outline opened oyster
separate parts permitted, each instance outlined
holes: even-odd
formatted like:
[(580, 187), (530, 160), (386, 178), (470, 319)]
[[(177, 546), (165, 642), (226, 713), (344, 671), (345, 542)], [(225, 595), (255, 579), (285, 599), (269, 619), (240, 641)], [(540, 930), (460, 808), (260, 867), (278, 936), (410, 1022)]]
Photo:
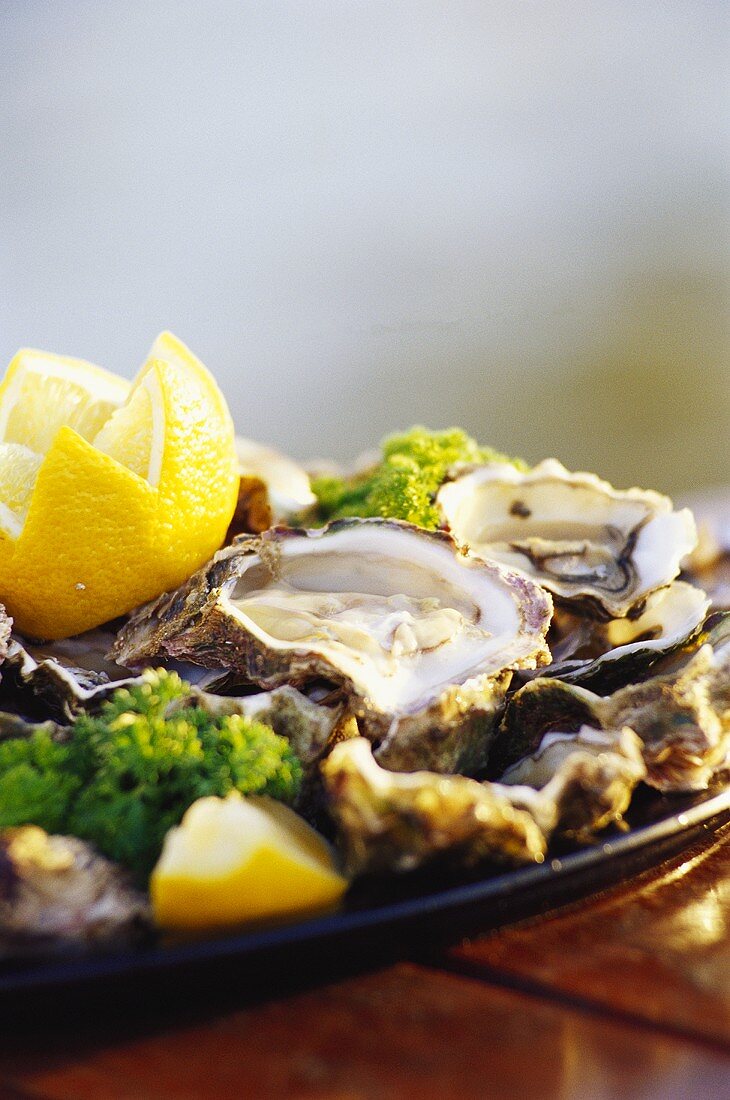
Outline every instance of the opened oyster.
[[(686, 644), (700, 633), (710, 606), (710, 600), (702, 590), (682, 581), (675, 582), (647, 596), (642, 613), (635, 617), (600, 621), (573, 613), (564, 607), (556, 609), (549, 638), (553, 661), (547, 668), (539, 670), (539, 674), (590, 687), (603, 694), (645, 674), (654, 663)], [(526, 679), (533, 674), (525, 673)]]
[(646, 775), (640, 738), (628, 727), (615, 730), (599, 730), (583, 725), (577, 733), (550, 733), (545, 736), (534, 754), (521, 760), (502, 776), (500, 783), (513, 786), (511, 796), (514, 803), (528, 810), (548, 837), (555, 832), (586, 839), (609, 825), (620, 821), (628, 807), (635, 787)]
[(48, 953), (133, 944), (150, 935), (152, 923), (148, 899), (132, 887), (126, 874), (83, 841), (73, 837), (49, 835), (34, 825), (0, 831), (0, 957), (25, 953)]
[(458, 775), (446, 776), (423, 771), (406, 774), (387, 771), (375, 762), (369, 743), (360, 737), (336, 745), (321, 767), (330, 811), (336, 822), (343, 843), (348, 870), (354, 874), (382, 871), (407, 871), (447, 858), (450, 866), (470, 866), (486, 859), (515, 863), (543, 862), (546, 846), (545, 837), (530, 812), (515, 807), (510, 800), (509, 790)]
[[(118, 687), (130, 681), (124, 670), (117, 668), (112, 681), (107, 672), (90, 667), (97, 663), (92, 655), (93, 645), (74, 639), (52, 645), (57, 656), (51, 656), (44, 647), (32, 646), (12, 636), (8, 645), (0, 688), (0, 705), (32, 715), (49, 715), (61, 722), (69, 722), (82, 711), (99, 705)], [(78, 659), (84, 662), (83, 668), (75, 664), (74, 642), (78, 644)], [(105, 646), (109, 645), (109, 636), (99, 633)], [(82, 635), (83, 640), (92, 635)]]
[(321, 767), (330, 812), (336, 821), (350, 872), (407, 871), (435, 862), (448, 863), (448, 867), (469, 866), (484, 860), (517, 864), (543, 861), (550, 836), (556, 833), (584, 838), (620, 819), (629, 804), (633, 790), (645, 772), (636, 735), (629, 729), (609, 734), (583, 728), (568, 744), (541, 752), (541, 759), (513, 774), (511, 781), (522, 785), (482, 782), (462, 776), (444, 776), (425, 771), (403, 774), (388, 771), (378, 765), (367, 741), (359, 737), (336, 745)]
[(437, 504), (455, 539), (474, 553), (498, 561), (529, 576), (561, 598), (583, 606), (599, 618), (625, 617), (640, 608), (647, 595), (677, 577), (682, 559), (696, 543), (695, 523), (689, 510), (674, 511), (670, 499), (652, 491), (633, 489), (619, 491), (590, 473), (571, 473), (557, 461), (549, 458), (525, 473), (508, 463), (493, 463), (459, 472), (437, 492)]
[(177, 591), (141, 608), (121, 631), (113, 653), (124, 665), (137, 665), (166, 656), (236, 671), (260, 687), (299, 686), (319, 677), (340, 685), (364, 735), (380, 746), (380, 758), (395, 768), (436, 767), (441, 771), (474, 770), (485, 763), (489, 737), (513, 669), (538, 665), (550, 660), (545, 638), (552, 609), (550, 597), (533, 582), (500, 566), (466, 556), (445, 534), (428, 532), (405, 523), (373, 519), (341, 521), (319, 531), (271, 530), (258, 538), (242, 536)]
[(706, 643), (678, 669), (629, 685), (604, 698), (584, 688), (548, 678), (535, 679), (513, 695), (490, 756), (490, 771), (497, 777), (523, 757), (534, 754), (546, 733), (577, 731), (584, 723), (603, 730), (629, 726), (641, 738), (643, 759), (647, 769), (646, 783), (663, 791), (705, 790), (715, 772), (724, 765), (730, 745), (730, 647), (714, 649)]

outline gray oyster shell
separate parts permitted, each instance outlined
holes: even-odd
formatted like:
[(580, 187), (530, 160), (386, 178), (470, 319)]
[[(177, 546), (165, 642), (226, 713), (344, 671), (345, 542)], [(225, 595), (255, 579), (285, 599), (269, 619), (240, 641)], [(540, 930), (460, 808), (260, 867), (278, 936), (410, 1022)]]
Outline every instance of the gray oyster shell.
[(698, 536), (690, 510), (674, 511), (670, 499), (657, 493), (638, 489), (620, 491), (589, 473), (572, 473), (554, 459), (547, 459), (526, 473), (507, 463), (492, 463), (474, 468), (457, 469), (437, 493), (437, 506), (456, 540), (472, 552), (516, 569), (548, 588), (556, 597), (582, 607), (598, 618), (621, 618), (638, 609), (649, 594), (677, 577), (682, 559), (694, 548)]
[(368, 741), (360, 737), (337, 744), (321, 766), (329, 810), (337, 825), (344, 850), (348, 871), (356, 875), (372, 872), (405, 872), (437, 861), (448, 861), (449, 866), (470, 866), (487, 859), (517, 864), (543, 862), (546, 847), (545, 838), (531, 813), (514, 807), (506, 791), (462, 776), (446, 776), (424, 771), (406, 774), (387, 771), (376, 763)]
[(540, 676), (556, 677), (566, 682), (579, 684), (603, 694), (643, 677), (663, 657), (691, 643), (701, 633), (710, 605), (710, 600), (703, 590), (683, 581), (677, 581), (650, 594), (647, 598), (640, 614), (633, 617), (600, 621), (574, 613), (562, 607), (556, 608), (549, 638), (553, 660), (550, 665), (533, 673), (521, 673), (520, 678), (525, 680)]
[(546, 733), (575, 731), (585, 724), (604, 730), (628, 726), (640, 737), (647, 784), (663, 791), (704, 790), (725, 762), (730, 744), (730, 646), (714, 648), (706, 643), (677, 668), (634, 685), (628, 685), (604, 698), (582, 687), (547, 678), (535, 680), (521, 688), (510, 701), (490, 758), (490, 772), (497, 777), (523, 757), (533, 755)]
[(230, 670), (260, 687), (301, 686), (319, 677), (339, 685), (363, 734), (377, 746), (382, 762), (396, 769), (478, 770), (486, 761), (489, 739), (500, 712), (513, 668), (541, 665), (550, 659), (545, 639), (552, 609), (550, 598), (539, 586), (497, 565), (476, 560), (459, 551), (448, 536), (395, 521), (350, 519), (313, 532), (273, 529), (258, 538), (243, 535), (178, 590), (140, 609), (120, 633), (112, 654), (123, 664), (133, 666), (167, 657)]
[(25, 826), (0, 832), (0, 956), (40, 953), (53, 954), (131, 945), (151, 935), (152, 919), (148, 899), (132, 887), (126, 874), (84, 842), (74, 837), (49, 835), (35, 826)]
[[(8, 644), (0, 690), (0, 702), (5, 706), (26, 714), (48, 715), (60, 722), (70, 723), (80, 712), (99, 706), (116, 688), (132, 682), (125, 670), (117, 669), (117, 679), (111, 681), (108, 672), (94, 669), (95, 660), (82, 635), (77, 639), (71, 639), (59, 648), (58, 656), (49, 656), (49, 648), (33, 647), (13, 636)], [(69, 649), (69, 644), (75, 641), (78, 646), (78, 658), (91, 667), (79, 667), (72, 663), (74, 651)], [(105, 647), (109, 645), (108, 636), (102, 635)]]
[(220, 696), (193, 687), (187, 695), (175, 701), (168, 709), (167, 714), (191, 706), (198, 706), (214, 716), (237, 714), (256, 719), (270, 726), (278, 734), (287, 738), (297, 756), (307, 768), (319, 760), (335, 737), (345, 715), (344, 705), (325, 706), (314, 702), (301, 692), (291, 686), (284, 686), (269, 692), (262, 692), (242, 697)]
[(583, 725), (577, 733), (550, 733), (545, 736), (534, 754), (519, 761), (502, 776), (501, 783), (510, 785), (512, 802), (530, 811), (547, 837), (555, 833), (584, 840), (612, 824), (619, 823), (629, 806), (634, 789), (646, 774), (641, 741), (629, 727), (615, 730), (599, 730)]

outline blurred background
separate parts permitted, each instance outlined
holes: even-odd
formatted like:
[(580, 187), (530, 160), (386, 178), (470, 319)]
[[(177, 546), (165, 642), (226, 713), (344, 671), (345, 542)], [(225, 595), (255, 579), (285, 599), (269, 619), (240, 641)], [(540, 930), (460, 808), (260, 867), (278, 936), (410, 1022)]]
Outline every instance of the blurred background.
[(34, 2), (0, 2), (0, 357), (6, 362), (20, 344), (74, 354), (131, 377), (160, 328), (173, 328), (217, 375), (241, 432), (305, 458), (326, 455), (346, 460), (390, 431), (420, 421), (436, 428), (460, 424), (482, 441), (532, 460), (554, 453), (570, 466), (595, 469), (622, 486), (637, 483), (676, 492), (730, 481), (729, 13), (724, 1), (429, 2), (308, 2)]

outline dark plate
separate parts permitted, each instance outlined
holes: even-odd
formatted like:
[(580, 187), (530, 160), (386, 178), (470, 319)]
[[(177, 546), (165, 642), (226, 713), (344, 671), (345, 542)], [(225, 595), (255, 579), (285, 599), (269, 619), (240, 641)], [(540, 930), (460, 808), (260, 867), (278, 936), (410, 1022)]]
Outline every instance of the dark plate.
[(237, 998), (252, 999), (403, 956), (413, 957), (444, 943), (546, 911), (604, 889), (645, 870), (711, 836), (730, 819), (730, 786), (689, 796), (662, 797), (645, 788), (637, 792), (631, 808), (629, 832), (605, 834), (594, 847), (553, 852), (544, 864), (511, 871), (483, 866), (468, 878), (462, 873), (457, 878), (444, 872), (360, 882), (341, 911), (273, 928), (241, 931), (218, 938), (152, 946), (122, 953), (4, 963), (0, 969), (0, 1009), (6, 1019), (28, 1010), (36, 1017), (46, 1009), (58, 1014), (61, 1000), (133, 1011), (201, 993), (235, 991)]

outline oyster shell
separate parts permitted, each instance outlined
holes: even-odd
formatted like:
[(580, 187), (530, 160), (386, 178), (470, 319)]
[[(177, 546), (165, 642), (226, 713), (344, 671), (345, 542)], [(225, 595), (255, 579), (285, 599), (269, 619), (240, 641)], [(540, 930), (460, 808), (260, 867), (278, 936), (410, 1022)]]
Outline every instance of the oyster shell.
[(689, 510), (674, 511), (670, 499), (655, 492), (636, 489), (620, 491), (589, 473), (571, 473), (554, 459), (547, 459), (525, 474), (509, 463), (494, 463), (454, 472), (452, 480), (440, 487), (436, 503), (456, 540), (476, 554), (496, 560), (531, 577), (561, 599), (580, 604), (599, 618), (620, 618), (637, 610), (650, 592), (669, 583), (678, 575), (682, 558), (693, 549), (697, 539), (694, 521)]
[(640, 738), (628, 727), (614, 730), (599, 730), (583, 725), (577, 733), (549, 733), (544, 737), (535, 753), (514, 765), (502, 776), (501, 784), (513, 786), (511, 797), (514, 803), (528, 810), (548, 837), (555, 833), (585, 839), (613, 823), (619, 822), (629, 805), (635, 787), (646, 775)]
[[(0, 689), (0, 701), (5, 705), (29, 715), (50, 716), (58, 721), (68, 723), (80, 712), (100, 704), (117, 688), (131, 682), (125, 670), (118, 670), (119, 678), (111, 682), (108, 673), (67, 663), (66, 651), (61, 648), (58, 657), (42, 655), (44, 651), (41, 647), (31, 647), (13, 636), (8, 646)], [(94, 663), (84, 649), (83, 659), (89, 664)]]
[(628, 726), (641, 738), (643, 759), (647, 769), (646, 783), (663, 791), (705, 790), (715, 772), (723, 766), (730, 743), (730, 659), (730, 646), (716, 649), (706, 643), (678, 669), (623, 688), (604, 698), (584, 688), (549, 679), (536, 679), (522, 688), (512, 697), (490, 755), (490, 772), (497, 777), (523, 757), (534, 753), (546, 733), (575, 731), (585, 724), (605, 730)]
[[(710, 607), (710, 600), (702, 590), (682, 581), (675, 582), (650, 594), (646, 600), (642, 613), (635, 617), (599, 621), (574, 614), (564, 608), (556, 609), (551, 630), (560, 639), (556, 642), (549, 636), (554, 662), (534, 675), (556, 677), (567, 682), (580, 684), (604, 694), (646, 674), (650, 667), (662, 657), (686, 645), (700, 633)], [(524, 678), (532, 678), (534, 674), (524, 673)]]
[(73, 837), (49, 835), (35, 825), (3, 830), (0, 834), (0, 956), (40, 952), (45, 954), (93, 948), (118, 947), (137, 942), (151, 934), (152, 922), (149, 901), (131, 886), (126, 874), (83, 841)]
[(239, 498), (231, 528), (234, 533), (244, 532), (259, 533), (278, 523), (284, 522), (316, 504), (316, 498), (311, 489), (309, 476), (304, 469), (291, 459), (277, 451), (237, 435), (236, 442), (240, 477)]
[(470, 866), (486, 859), (516, 863), (543, 862), (546, 846), (544, 835), (530, 812), (515, 808), (509, 798), (508, 790), (461, 776), (447, 776), (421, 771), (408, 774), (386, 771), (374, 760), (370, 744), (361, 737), (337, 744), (321, 766), (329, 807), (342, 839), (348, 871), (354, 874), (384, 871), (406, 872), (435, 861), (448, 860), (449, 865)]
[(166, 656), (233, 670), (261, 687), (300, 686), (317, 677), (340, 685), (364, 735), (380, 746), (381, 759), (392, 767), (437, 766), (439, 770), (473, 769), (484, 765), (488, 740), (514, 668), (534, 667), (550, 659), (545, 639), (552, 608), (550, 597), (534, 583), (493, 563), (484, 563), (458, 550), (450, 537), (393, 520), (342, 520), (318, 531), (270, 530), (258, 538), (242, 536), (178, 590), (140, 609), (120, 632), (113, 654), (122, 664), (134, 666)]
[(196, 705), (214, 716), (236, 714), (254, 718), (272, 727), (275, 732), (289, 740), (295, 753), (306, 767), (318, 760), (336, 735), (344, 716), (344, 705), (325, 706), (314, 702), (294, 687), (284, 686), (269, 692), (261, 692), (243, 697), (219, 696), (193, 687), (190, 692), (173, 703), (167, 713)]

